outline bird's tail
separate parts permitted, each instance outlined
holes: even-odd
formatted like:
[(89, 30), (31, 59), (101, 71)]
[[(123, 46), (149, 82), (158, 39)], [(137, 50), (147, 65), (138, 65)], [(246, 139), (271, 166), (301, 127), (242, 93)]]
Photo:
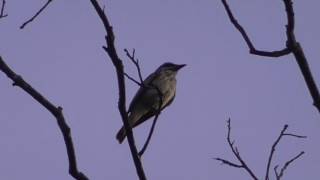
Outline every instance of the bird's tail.
[(123, 142), (126, 136), (126, 132), (123, 126), (118, 132), (116, 136), (116, 138), (120, 144)]

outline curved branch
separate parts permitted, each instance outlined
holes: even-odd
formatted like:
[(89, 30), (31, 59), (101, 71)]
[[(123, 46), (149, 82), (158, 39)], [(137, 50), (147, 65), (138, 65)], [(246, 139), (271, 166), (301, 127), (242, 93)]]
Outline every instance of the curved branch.
[(257, 50), (254, 46), (249, 37), (244, 29), (238, 22), (234, 16), (229, 6), (226, 1), (227, 0), (222, 0), (222, 2), (226, 11), (231, 22), (235, 27), (241, 34), (247, 45), (249, 49), (251, 54), (260, 55), (258, 56), (274, 57), (278, 57), (286, 55), (291, 53), (291, 51), (290, 49), (286, 47), (281, 50), (275, 51), (265, 51)]
[(96, 0), (90, 0), (90, 1), (101, 20), (104, 26), (105, 30), (107, 34), (105, 38), (106, 40), (107, 47), (104, 46), (103, 49), (106, 51), (110, 58), (116, 70), (118, 82), (119, 96), (118, 107), (125, 129), (127, 136), (128, 142), (133, 159), (136, 169), (138, 177), (139, 175), (140, 180), (146, 180), (146, 178), (140, 158), (136, 147), (135, 144), (134, 136), (133, 135), (131, 126), (129, 125), (127, 112), (126, 109), (126, 97), (125, 86), (124, 69), (122, 61), (118, 56), (114, 43), (115, 38), (112, 27), (105, 13)]
[(280, 57), (288, 54), (293, 53), (294, 56), (299, 66), (301, 72), (304, 78), (305, 82), (313, 100), (313, 104), (317, 109), (320, 113), (320, 94), (317, 86), (315, 82), (303, 50), (300, 44), (296, 40), (294, 32), (295, 23), (294, 16), (294, 12), (292, 4), (292, 0), (283, 0), (285, 7), (287, 19), (286, 31), (287, 39), (286, 43), (286, 47), (281, 50), (275, 51), (264, 51), (256, 50), (254, 46), (249, 37), (242, 26), (238, 23), (233, 14), (226, 0), (222, 0), (223, 5), (226, 11), (231, 22), (234, 26), (241, 34), (247, 45), (250, 50), (250, 53), (261, 56), (272, 57)]
[(78, 180), (88, 180), (88, 178), (83, 173), (78, 170), (77, 165), (75, 152), (71, 135), (71, 130), (67, 123), (66, 122), (64, 116), (62, 112), (62, 107), (58, 106), (58, 108), (49, 101), (29, 84), (25, 81), (24, 81), (22, 77), (14, 72), (4, 61), (0, 55), (0, 70), (4, 72), (13, 82), (13, 85), (21, 88), (31, 96), (39, 103), (47, 109), (56, 119), (61, 132), (62, 133), (67, 150), (68, 157), (69, 163), (69, 172), (71, 176)]

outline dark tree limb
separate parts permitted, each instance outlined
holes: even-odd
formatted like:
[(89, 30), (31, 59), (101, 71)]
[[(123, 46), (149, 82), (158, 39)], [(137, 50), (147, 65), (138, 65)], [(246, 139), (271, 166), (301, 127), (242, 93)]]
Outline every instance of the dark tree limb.
[(142, 88), (152, 88), (156, 90), (158, 94), (159, 98), (159, 107), (158, 105), (157, 111), (153, 120), (152, 126), (151, 126), (147, 139), (139, 153), (140, 158), (144, 153), (146, 150), (149, 144), (155, 128), (156, 123), (161, 112), (161, 108), (163, 103), (163, 95), (158, 87), (154, 86), (147, 86), (143, 83), (143, 79), (140, 66), (139, 64), (139, 60), (135, 58), (135, 50), (134, 48), (131, 55), (127, 49), (124, 49), (125, 52), (127, 56), (135, 66), (137, 70), (140, 82), (139, 82), (127, 74), (125, 72), (125, 75), (128, 79), (132, 81), (138, 85)]
[(297, 138), (306, 138), (306, 136), (302, 136), (289, 133), (286, 133), (286, 131), (288, 127), (288, 125), (285, 125), (282, 130), (280, 134), (274, 143), (273, 143), (270, 153), (267, 163), (267, 167), (266, 172), (265, 180), (269, 180), (269, 176), (270, 168), (274, 153), (275, 153), (276, 147), (280, 141), (284, 136), (289, 136)]
[(6, 0), (2, 0), (2, 2), (0, 14), (0, 19), (8, 16), (8, 14), (5, 14), (4, 11), (6, 3)]
[(24, 27), (27, 25), (36, 19), (48, 6), (53, 0), (49, 0), (33, 15), (35, 16), (33, 16), (22, 24), (20, 27), (20, 29), (26, 28)]
[[(242, 168), (246, 170), (250, 175), (252, 179), (257, 180), (258, 180), (258, 177), (254, 174), (252, 169), (249, 168), (241, 156), (237, 148), (234, 144), (234, 141), (231, 140), (231, 121), (230, 118), (227, 122), (228, 131), (227, 140), (229, 146), (236, 158), (239, 162), (239, 164), (230, 161), (222, 158), (214, 158), (219, 161), (223, 164), (229, 165), (229, 166), (237, 168)], [(276, 150), (276, 147), (280, 141), (284, 136), (288, 136), (298, 138), (306, 138), (306, 136), (303, 136), (290, 133), (286, 133), (288, 126), (289, 125), (285, 125), (280, 134), (273, 144), (271, 150), (270, 154), (268, 158), (267, 166), (266, 171), (265, 180), (269, 180), (269, 173), (272, 160), (274, 156), (273, 156)], [(304, 152), (301, 152), (296, 156), (285, 163), (279, 174), (278, 170), (277, 172), (278, 164), (274, 169), (277, 180), (279, 180), (283, 176), (284, 172), (290, 164), (304, 154)]]
[(71, 176), (78, 180), (88, 180), (88, 179), (85, 174), (84, 174), (78, 170), (77, 165), (75, 152), (71, 135), (71, 130), (67, 123), (65, 119), (62, 111), (62, 107), (53, 105), (50, 101), (49, 101), (29, 84), (25, 81), (24, 81), (22, 77), (14, 72), (4, 61), (0, 55), (0, 70), (2, 71), (13, 81), (13, 85), (21, 88), (31, 96), (39, 103), (47, 109), (56, 119), (61, 132), (63, 136), (67, 151), (69, 163), (69, 172)]
[(266, 51), (256, 50), (256, 49), (250, 39), (243, 27), (241, 26), (235, 18), (226, 0), (222, 0), (223, 5), (226, 11), (231, 22), (234, 26), (241, 34), (247, 45), (249, 49), (251, 54), (254, 54), (259, 56), (274, 57), (280, 57), (288, 54), (293, 53), (294, 56), (297, 62), (306, 84), (313, 100), (313, 104), (317, 109), (320, 113), (320, 94), (311, 72), (306, 58), (303, 50), (299, 42), (297, 42), (295, 37), (294, 30), (294, 15), (293, 6), (292, 0), (283, 0), (285, 7), (287, 19), (286, 32), (287, 39), (286, 43), (286, 47), (281, 50), (275, 51)]
[(287, 169), (290, 164), (301, 156), (306, 152), (303, 151), (301, 152), (297, 155), (285, 163), (285, 165), (281, 168), (280, 173), (279, 173), (277, 169), (278, 167), (278, 165), (275, 166), (274, 169), (275, 174), (276, 178), (276, 180), (280, 180), (283, 176), (284, 175), (284, 171)]
[(251, 41), (245, 30), (238, 22), (234, 16), (226, 0), (222, 0), (222, 2), (226, 11), (231, 22), (235, 27), (241, 34), (247, 45), (249, 49), (251, 54), (262, 56), (271, 57), (278, 57), (286, 55), (291, 53), (291, 50), (286, 47), (281, 50), (275, 51), (267, 51), (257, 50)]
[(119, 57), (116, 50), (114, 43), (115, 38), (112, 27), (104, 11), (100, 6), (96, 0), (90, 0), (90, 1), (102, 22), (104, 26), (105, 30), (107, 34), (105, 38), (107, 46), (107, 47), (104, 46), (103, 48), (109, 56), (116, 70), (118, 82), (119, 96), (118, 107), (124, 126), (127, 136), (128, 142), (133, 160), (136, 168), (137, 174), (140, 179), (141, 180), (146, 180), (146, 177), (143, 168), (135, 143), (134, 137), (132, 132), (132, 128), (130, 126), (128, 121), (128, 117), (126, 107), (126, 95), (125, 86), (124, 69), (122, 61)]

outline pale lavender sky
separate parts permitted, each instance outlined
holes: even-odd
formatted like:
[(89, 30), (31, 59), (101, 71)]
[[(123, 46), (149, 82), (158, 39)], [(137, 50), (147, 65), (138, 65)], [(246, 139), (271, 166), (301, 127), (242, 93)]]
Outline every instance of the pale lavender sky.
[[(284, 124), (289, 124), (289, 132), (308, 136), (307, 140), (285, 138), (278, 147), (273, 164), (281, 164), (303, 150), (307, 151), (305, 155), (288, 168), (284, 179), (297, 180), (306, 179), (311, 180), (319, 178), (320, 150), (320, 115), (312, 105), (312, 101), (297, 65), (292, 55), (276, 59), (259, 57), (248, 54), (248, 50), (240, 35), (230, 23), (220, 0), (151, 1), (99, 1), (106, 4), (106, 11), (114, 28), (118, 51), (125, 62), (126, 72), (136, 75), (135, 67), (126, 59), (122, 49), (135, 49), (141, 63), (143, 73), (145, 77), (166, 60), (189, 65), (178, 74), (178, 86), (175, 102), (161, 114), (151, 143), (142, 160), (147, 177), (152, 180), (174, 179), (183, 180), (194, 180), (231, 179), (248, 180), (249, 176), (245, 171), (222, 165), (211, 158), (221, 157), (231, 160), (235, 160), (226, 142), (226, 119), (232, 118), (232, 134), (243, 157), (260, 177), (264, 175), (269, 151), (271, 146)], [(115, 134), (122, 124), (117, 108), (117, 86), (115, 72), (110, 60), (101, 47), (104, 43), (104, 31), (100, 21), (88, 0), (54, 1), (44, 13), (24, 30), (20, 30), (19, 26), (37, 10), (46, 0), (27, 1), (11, 0), (6, 3), (8, 16), (0, 21), (0, 54), (12, 68), (55, 104), (63, 106), (65, 116), (72, 130), (79, 168), (93, 180), (118, 179), (137, 179), (135, 170), (127, 143), (119, 145), (115, 138)], [(33, 179), (40, 180), (69, 179), (66, 149), (54, 117), (22, 90), (11, 86), (11, 82), (2, 72), (0, 74), (0, 179), (7, 180)], [(229, 2), (236, 15), (258, 48), (277, 49), (284, 47), (286, 18), (282, 1), (229, 0)], [(320, 86), (319, 37), (320, 27), (318, 19), (319, 1), (293, 1), (296, 15), (296, 34), (304, 49), (316, 82)], [(152, 121), (134, 130), (139, 148), (144, 141)], [(128, 101), (130, 101), (138, 87), (127, 80)]]

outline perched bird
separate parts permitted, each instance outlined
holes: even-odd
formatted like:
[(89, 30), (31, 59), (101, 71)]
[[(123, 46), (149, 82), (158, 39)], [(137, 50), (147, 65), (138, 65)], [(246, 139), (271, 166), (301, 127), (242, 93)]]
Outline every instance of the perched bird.
[[(176, 90), (176, 77), (177, 73), (181, 68), (185, 66), (185, 64), (178, 65), (168, 62), (163, 64), (154, 72), (147, 77), (143, 82), (145, 87), (141, 86), (134, 97), (129, 107), (128, 112), (129, 113), (128, 120), (131, 127), (133, 128), (147, 120), (153, 116), (157, 114), (161, 102), (161, 110), (171, 104), (174, 99)], [(116, 137), (120, 144), (122, 143), (126, 136), (126, 132), (123, 126), (117, 133)]]

